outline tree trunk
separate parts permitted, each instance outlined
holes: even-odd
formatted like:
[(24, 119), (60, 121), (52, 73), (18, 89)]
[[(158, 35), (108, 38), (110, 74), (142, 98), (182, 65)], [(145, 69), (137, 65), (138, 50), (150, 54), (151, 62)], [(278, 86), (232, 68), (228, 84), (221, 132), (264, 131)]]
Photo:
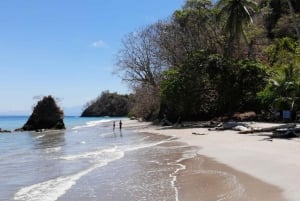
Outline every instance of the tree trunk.
[(289, 7), (293, 22), (294, 26), (295, 29), (298, 37), (298, 40), (300, 40), (300, 32), (296, 21), (296, 17), (292, 4), (290, 0), (287, 0)]
[(254, 58), (253, 51), (253, 40), (250, 40), (250, 43), (244, 31), (242, 31), (242, 35), (247, 46), (247, 54), (248, 58)]

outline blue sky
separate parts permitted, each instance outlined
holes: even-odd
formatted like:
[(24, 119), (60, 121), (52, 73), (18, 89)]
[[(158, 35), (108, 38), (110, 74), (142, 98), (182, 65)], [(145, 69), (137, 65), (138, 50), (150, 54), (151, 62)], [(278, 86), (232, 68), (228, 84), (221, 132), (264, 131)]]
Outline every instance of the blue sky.
[(181, 0), (103, 0), (28, 0), (24, 1), (18, 0), (0, 0), (0, 7), (0, 88), (1, 97), (0, 102), (0, 114), (29, 114), (36, 101), (32, 97), (50, 94), (61, 99), (60, 106), (69, 108), (73, 107), (80, 108), (87, 102), (95, 98), (104, 90), (121, 93), (129, 93), (128, 89), (118, 76), (112, 74), (115, 62), (115, 55), (121, 47), (121, 40), (127, 34), (147, 25), (168, 17), (177, 9), (181, 8), (185, 1)]

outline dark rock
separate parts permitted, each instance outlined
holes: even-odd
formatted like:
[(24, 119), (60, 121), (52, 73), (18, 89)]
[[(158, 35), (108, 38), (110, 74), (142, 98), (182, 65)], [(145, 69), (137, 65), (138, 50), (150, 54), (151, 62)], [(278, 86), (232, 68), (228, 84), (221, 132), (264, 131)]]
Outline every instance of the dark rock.
[(0, 127), (0, 133), (11, 133), (11, 131), (9, 130), (2, 130)]
[(27, 131), (47, 129), (65, 129), (65, 126), (63, 120), (64, 116), (63, 112), (57, 105), (53, 97), (51, 96), (47, 96), (40, 100), (34, 108), (34, 109), (31, 115), (26, 123), (22, 128), (17, 130), (23, 131), (21, 130)]

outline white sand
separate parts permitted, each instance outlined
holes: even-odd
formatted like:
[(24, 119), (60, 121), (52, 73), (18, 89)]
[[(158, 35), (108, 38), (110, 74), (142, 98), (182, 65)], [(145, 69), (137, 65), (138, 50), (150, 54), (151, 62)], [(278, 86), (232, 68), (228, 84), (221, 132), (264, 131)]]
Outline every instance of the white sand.
[[(269, 138), (265, 136), (257, 136), (260, 134), (239, 134), (235, 131), (210, 131), (206, 128), (178, 129), (159, 129), (159, 127), (151, 126), (145, 127), (148, 123), (142, 123), (142, 128), (138, 129), (139, 132), (146, 132), (174, 136), (178, 137), (180, 141), (184, 142), (190, 145), (201, 147), (199, 154), (212, 158), (219, 162), (223, 163), (237, 170), (248, 174), (265, 182), (277, 186), (282, 189), (287, 200), (296, 201), (300, 201), (300, 138), (296, 138), (291, 140), (283, 139), (266, 140)], [(255, 127), (266, 127), (275, 124), (260, 123), (256, 123)], [(128, 123), (134, 125), (137, 121), (129, 121)], [(192, 135), (193, 132), (194, 132), (206, 135)]]

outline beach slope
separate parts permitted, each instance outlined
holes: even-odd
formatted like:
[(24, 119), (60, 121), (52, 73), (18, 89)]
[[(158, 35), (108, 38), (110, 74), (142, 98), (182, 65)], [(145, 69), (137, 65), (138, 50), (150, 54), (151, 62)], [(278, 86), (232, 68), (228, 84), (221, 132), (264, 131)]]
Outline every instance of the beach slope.
[[(179, 141), (186, 143), (189, 145), (199, 147), (198, 155), (203, 155), (216, 161), (216, 162), (224, 164), (234, 169), (270, 184), (278, 187), (283, 190), (283, 195), (287, 200), (294, 201), (300, 200), (300, 192), (298, 189), (300, 182), (300, 138), (288, 139), (272, 139), (265, 135), (268, 133), (250, 134), (240, 134), (236, 131), (229, 130), (223, 131), (210, 131), (206, 128), (165, 129), (145, 123), (139, 123), (136, 121), (129, 121), (123, 125), (130, 124), (127, 126), (134, 128), (139, 132), (145, 132), (173, 136), (177, 137)], [(264, 123), (254, 123), (253, 127), (266, 127), (273, 126), (276, 124)], [(136, 124), (140, 124), (140, 126), (136, 126)], [(191, 134), (196, 133), (200, 135)], [(270, 192), (264, 192), (267, 194)]]

